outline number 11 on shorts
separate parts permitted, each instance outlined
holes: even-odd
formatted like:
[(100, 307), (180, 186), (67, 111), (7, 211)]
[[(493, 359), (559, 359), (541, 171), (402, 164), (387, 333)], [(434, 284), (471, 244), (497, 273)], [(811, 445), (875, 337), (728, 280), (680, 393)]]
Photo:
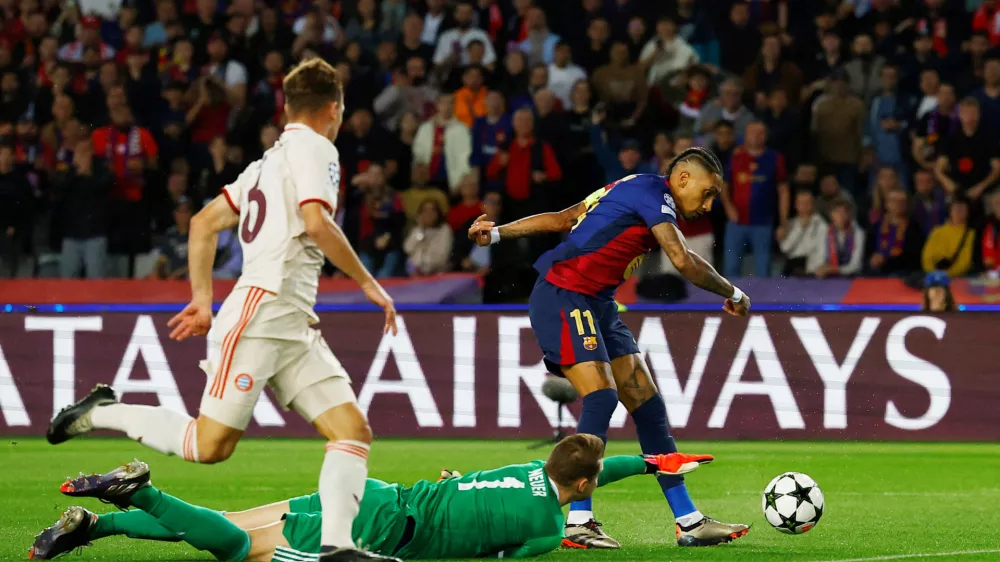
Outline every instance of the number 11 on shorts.
[[(583, 338), (583, 347), (590, 352), (598, 348), (596, 333), (596, 327), (594, 321), (592, 312), (589, 310), (574, 309), (569, 315), (575, 322), (578, 334)], [(585, 331), (585, 327), (583, 321), (585, 317), (589, 331), (589, 335)]]

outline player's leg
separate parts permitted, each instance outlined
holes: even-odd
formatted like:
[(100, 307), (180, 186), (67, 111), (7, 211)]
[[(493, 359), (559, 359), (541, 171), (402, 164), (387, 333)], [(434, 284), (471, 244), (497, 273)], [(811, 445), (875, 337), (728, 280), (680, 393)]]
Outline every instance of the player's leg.
[(273, 371), (274, 356), (268, 340), (247, 341), (241, 337), (253, 320), (264, 294), (260, 289), (242, 289), (230, 296), (219, 313), (209, 337), (211, 344), (209, 358), (199, 365), (209, 375), (198, 419), (168, 408), (119, 403), (111, 387), (99, 385), (85, 398), (59, 412), (49, 426), (47, 437), (50, 443), (57, 444), (95, 429), (120, 431), (144, 445), (165, 454), (179, 456), (191, 462), (214, 463), (228, 459), (247, 426), (262, 385), (255, 385), (250, 373), (258, 374), (264, 381)]
[(285, 352), (295, 355), (295, 359), (279, 371), (271, 382), (278, 400), (296, 411), (312, 424), (327, 441), (319, 482), (319, 496), (322, 507), (322, 527), (321, 532), (322, 560), (359, 560), (382, 559), (378, 555), (357, 550), (351, 534), (353, 522), (358, 513), (363, 498), (368, 474), (367, 461), (373, 437), (366, 417), (359, 407), (347, 374), (318, 332), (310, 329), (310, 339), (303, 343), (305, 351), (301, 352), (289, 347)]
[[(121, 507), (135, 507), (148, 514), (164, 529), (175, 534), (185, 542), (198, 549), (207, 551), (220, 560), (243, 560), (250, 548), (250, 540), (247, 533), (232, 523), (222, 514), (213, 510), (191, 504), (156, 489), (150, 482), (150, 472), (147, 465), (139, 461), (134, 461), (103, 475), (82, 476), (64, 483), (60, 490), (65, 494), (75, 497), (94, 497)], [(141, 525), (149, 526), (148, 520), (140, 520)]]
[[(620, 399), (632, 416), (643, 454), (661, 454), (677, 452), (677, 447), (670, 431), (665, 404), (655, 385), (641, 354), (637, 351), (612, 359), (611, 368), (620, 393)], [(678, 544), (685, 546), (708, 546), (730, 541), (746, 534), (749, 529), (748, 525), (720, 523), (704, 516), (696, 507), (690, 496), (682, 476), (658, 475), (657, 480), (675, 518)], [(626, 348), (623, 342), (615, 342), (622, 347)], [(629, 337), (628, 341), (634, 346), (634, 341)]]
[[(596, 435), (606, 441), (611, 417), (618, 403), (618, 397), (604, 344), (589, 303), (583, 295), (558, 288), (542, 280), (534, 286), (529, 303), (529, 314), (532, 327), (543, 353), (547, 369), (554, 374), (567, 377), (582, 398), (583, 405), (576, 432)], [(572, 502), (567, 520), (565, 545), (574, 548), (621, 548), (619, 544), (601, 531), (593, 516), (592, 500)]]

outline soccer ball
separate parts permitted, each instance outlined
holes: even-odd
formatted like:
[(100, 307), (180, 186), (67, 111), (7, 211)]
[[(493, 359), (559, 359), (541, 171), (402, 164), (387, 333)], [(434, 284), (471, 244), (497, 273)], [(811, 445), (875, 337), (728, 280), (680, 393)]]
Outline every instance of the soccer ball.
[(767, 521), (777, 530), (789, 534), (802, 534), (813, 528), (822, 516), (825, 504), (824, 495), (815, 481), (807, 475), (795, 472), (787, 472), (774, 478), (766, 487), (762, 497), (762, 510)]

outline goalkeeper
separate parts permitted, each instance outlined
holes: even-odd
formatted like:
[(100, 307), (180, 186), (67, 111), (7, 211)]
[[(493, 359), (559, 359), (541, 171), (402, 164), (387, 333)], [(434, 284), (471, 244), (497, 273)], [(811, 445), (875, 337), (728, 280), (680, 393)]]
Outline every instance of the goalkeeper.
[[(486, 556), (519, 558), (539, 555), (558, 548), (562, 541), (564, 524), (561, 506), (590, 496), (596, 488), (630, 476), (645, 474), (684, 474), (712, 460), (712, 456), (675, 453), (652, 456), (616, 456), (603, 459), (604, 443), (592, 435), (578, 434), (562, 440), (546, 460), (444, 478), (436, 483), (421, 481), (410, 487), (369, 479), (352, 530), (354, 541), (368, 550), (405, 559), (469, 558)], [(81, 476), (62, 485), (61, 490), (66, 495), (94, 497), (124, 508), (131, 506), (139, 510), (96, 515), (80, 507), (71, 507), (59, 521), (38, 535), (29, 553), (31, 559), (49, 559), (107, 536), (122, 535), (139, 539), (185, 542), (222, 560), (291, 561), (299, 562), (317, 560), (320, 547), (320, 502), (316, 494), (236, 513), (222, 513), (186, 503), (151, 486), (149, 467), (138, 460), (103, 475)]]

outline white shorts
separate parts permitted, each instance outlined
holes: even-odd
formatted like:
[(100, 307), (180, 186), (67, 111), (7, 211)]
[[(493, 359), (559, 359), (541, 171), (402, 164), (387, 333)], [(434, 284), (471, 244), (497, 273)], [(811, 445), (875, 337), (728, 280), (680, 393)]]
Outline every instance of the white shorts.
[(328, 409), (356, 400), (348, 375), (317, 330), (310, 326), (310, 316), (299, 308), (281, 300), (273, 294), (258, 288), (249, 287), (235, 289), (224, 302), (209, 333), (209, 356), (199, 364), (208, 377), (199, 413), (228, 426), (242, 430), (248, 426), (255, 405), (265, 385), (271, 388), (276, 398), (284, 408), (295, 410), (310, 423)]

